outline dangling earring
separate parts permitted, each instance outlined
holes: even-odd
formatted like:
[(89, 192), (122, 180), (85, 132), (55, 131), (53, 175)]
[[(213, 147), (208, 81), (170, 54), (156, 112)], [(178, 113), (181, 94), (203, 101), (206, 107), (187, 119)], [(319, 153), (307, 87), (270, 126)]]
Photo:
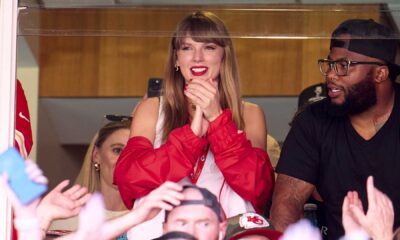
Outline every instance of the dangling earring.
[(179, 68), (178, 64), (175, 64), (175, 71), (178, 72), (179, 70)]
[(99, 172), (100, 170), (100, 164), (97, 162), (94, 163), (94, 168), (96, 172)]

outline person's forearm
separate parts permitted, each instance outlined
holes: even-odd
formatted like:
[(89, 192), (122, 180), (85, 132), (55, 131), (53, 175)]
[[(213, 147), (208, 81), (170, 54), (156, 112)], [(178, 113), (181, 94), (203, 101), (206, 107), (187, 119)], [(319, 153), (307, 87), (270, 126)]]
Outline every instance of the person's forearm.
[(304, 204), (311, 194), (314, 189), (314, 186), (306, 182), (296, 178), (283, 174), (279, 174), (277, 178), (272, 200), (272, 205), (270, 213), (272, 223), (277, 230), (283, 232), (287, 226), (297, 221), (301, 218), (303, 214)]
[(270, 214), (271, 221), (275, 229), (282, 232), (291, 224), (295, 223), (296, 222), (302, 217), (303, 209), (303, 204), (302, 204), (294, 199), (288, 199), (286, 200), (280, 200), (279, 202), (275, 201), (272, 206)]
[(112, 220), (108, 221), (103, 225), (102, 230), (102, 234), (105, 240), (106, 239), (112, 239), (117, 237), (126, 232), (133, 227), (143, 222), (143, 218), (138, 215), (135, 211), (132, 211), (122, 216)]

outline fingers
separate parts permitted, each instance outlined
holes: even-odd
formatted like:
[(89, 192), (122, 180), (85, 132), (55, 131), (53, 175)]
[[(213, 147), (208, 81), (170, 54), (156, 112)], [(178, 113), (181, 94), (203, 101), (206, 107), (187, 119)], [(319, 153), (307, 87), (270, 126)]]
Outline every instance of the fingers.
[(217, 82), (211, 79), (208, 80), (194, 79), (187, 85), (186, 89), (194, 92), (199, 91), (203, 94), (205, 95), (209, 95), (212, 93), (216, 94), (215, 93), (217, 92), (218, 88)]
[(350, 194), (350, 202), (349, 202), (351, 206), (357, 207), (361, 209), (363, 209), (362, 202), (358, 195), (358, 192), (354, 191), (351, 191)]
[(200, 107), (198, 106), (196, 106), (196, 109), (192, 120), (191, 127), (192, 130), (195, 135), (199, 136), (203, 136), (205, 132), (208, 129), (203, 129), (202, 123), (203, 119), (203, 113)]
[(355, 205), (350, 205), (349, 207), (354, 219), (362, 225), (362, 226), (366, 224), (368, 220), (366, 215), (364, 213), (363, 209), (358, 207)]
[(88, 193), (88, 190), (84, 187), (79, 186), (79, 189), (70, 195), (70, 198), (73, 200), (77, 200), (79, 199), (87, 193)]
[(349, 209), (349, 199), (348, 195), (346, 195), (343, 201), (342, 208), (342, 213), (343, 215), (348, 213)]
[(25, 161), (25, 170), (30, 179), (35, 182), (37, 183), (44, 184), (46, 185), (48, 182), (47, 178), (43, 175), (43, 171), (39, 168), (37, 164), (31, 160), (30, 161), (29, 159)]
[(90, 193), (84, 193), (86, 194), (82, 196), (76, 201), (75, 206), (76, 207), (80, 207), (86, 204), (89, 199), (91, 198), (92, 194)]
[(205, 117), (208, 121), (212, 121), (220, 115), (222, 111), (219, 98), (218, 86), (218, 82), (210, 79), (209, 80), (199, 79), (194, 79), (187, 85), (186, 85), (184, 93), (187, 98), (195, 105), (200, 107), (203, 112)]
[(161, 188), (165, 188), (178, 191), (182, 191), (183, 187), (180, 185), (174, 182), (168, 181), (164, 182), (160, 187)]
[(379, 190), (375, 188), (374, 191), (376, 205), (375, 207), (376, 209), (375, 210), (380, 212), (383, 215), (380, 217), (384, 218), (387, 217), (391, 217), (391, 215), (395, 215), (392, 213), (394, 212), (393, 208), (393, 204), (389, 197), (385, 194)]
[(50, 198), (54, 199), (48, 201), (54, 201), (55, 204), (61, 207), (71, 210), (82, 206), (87, 202), (91, 195), (89, 194), (88, 193), (86, 188), (82, 187), (79, 185), (75, 185), (63, 192), (61, 191), (66, 188), (69, 183), (69, 180), (64, 180), (55, 187), (45, 198), (46, 199)]
[(370, 175), (367, 179), (367, 195), (369, 208), (374, 208), (376, 206), (375, 191), (376, 190), (377, 190), (374, 186), (373, 177), (371, 176)]
[(84, 187), (81, 186), (77, 184), (68, 189), (64, 192), (63, 191), (63, 195), (64, 195), (69, 198), (73, 200), (77, 200), (78, 199), (88, 192), (88, 190)]
[(156, 205), (163, 209), (170, 210), (175, 206), (180, 204), (180, 202), (184, 197), (182, 193), (181, 192), (182, 188), (183, 187), (178, 184), (171, 182), (166, 182), (163, 184), (158, 188), (149, 194), (149, 198), (148, 201), (153, 201), (155, 205)]
[(56, 192), (60, 192), (66, 187), (67, 187), (70, 181), (67, 179), (65, 180), (64, 180), (57, 185), (52, 191), (53, 193), (53, 191)]
[(188, 84), (185, 90), (185, 95), (192, 100), (195, 105), (200, 105), (204, 107), (210, 104), (210, 103), (215, 97), (218, 93), (218, 89), (213, 84), (209, 83), (214, 81), (211, 80), (207, 81), (203, 80), (195, 79), (189, 84)]
[(86, 204), (86, 202), (90, 199), (91, 195), (86, 188), (79, 185), (75, 185), (63, 193), (61, 194), (63, 194), (65, 198), (65, 202), (71, 209), (74, 208), (80, 207)]

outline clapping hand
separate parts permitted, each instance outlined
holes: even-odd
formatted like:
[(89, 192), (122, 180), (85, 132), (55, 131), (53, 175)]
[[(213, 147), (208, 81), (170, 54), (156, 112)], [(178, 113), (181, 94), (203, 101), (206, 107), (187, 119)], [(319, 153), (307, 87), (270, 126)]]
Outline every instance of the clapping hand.
[(377, 189), (374, 185), (372, 176), (369, 176), (367, 180), (368, 211), (364, 213), (362, 205), (357, 194), (351, 193), (346, 196), (343, 205), (343, 223), (346, 234), (356, 229), (364, 229), (372, 239), (387, 240), (391, 240), (393, 233), (394, 214), (393, 205), (389, 197)]
[(206, 80), (202, 79), (195, 79), (197, 78), (191, 80), (189, 84), (186, 86), (184, 94), (187, 96), (194, 105), (199, 106), (204, 115), (205, 118), (210, 122), (216, 119), (222, 112), (220, 104), (220, 98), (218, 88), (218, 82), (214, 79), (210, 79)]

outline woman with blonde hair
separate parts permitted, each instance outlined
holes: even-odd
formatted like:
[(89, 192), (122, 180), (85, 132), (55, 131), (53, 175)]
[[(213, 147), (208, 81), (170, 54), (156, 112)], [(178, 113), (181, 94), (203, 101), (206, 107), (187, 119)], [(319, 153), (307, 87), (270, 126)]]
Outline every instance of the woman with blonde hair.
[[(114, 217), (120, 216), (128, 211), (124, 205), (120, 196), (117, 186), (113, 184), (113, 173), (116, 162), (127, 142), (129, 137), (129, 130), (131, 122), (126, 116), (116, 121), (112, 121), (104, 125), (96, 134), (93, 138), (88, 148), (79, 174), (77, 178), (76, 183), (87, 188), (90, 193), (100, 192), (103, 196), (107, 219), (116, 218)], [(51, 229), (56, 230), (63, 230), (76, 231), (78, 226), (77, 222), (78, 218), (77, 217), (64, 220), (56, 221), (52, 224)]]
[[(225, 24), (211, 12), (197, 11), (183, 19), (178, 25), (170, 43), (170, 48), (161, 98), (149, 98), (144, 100), (137, 106), (132, 123), (130, 137), (126, 147), (119, 158), (115, 169), (114, 180), (120, 191), (123, 201), (128, 208), (132, 208), (135, 201), (146, 195), (166, 181), (183, 182), (190, 182), (206, 188), (216, 195), (227, 217), (250, 211), (263, 213), (272, 191), (274, 180), (272, 167), (265, 149), (266, 132), (265, 115), (259, 106), (241, 100), (238, 73), (233, 45)], [(134, 239), (144, 239), (158, 236), (161, 225), (152, 225), (148, 228), (154, 235), (143, 236), (144, 229), (130, 235)]]

